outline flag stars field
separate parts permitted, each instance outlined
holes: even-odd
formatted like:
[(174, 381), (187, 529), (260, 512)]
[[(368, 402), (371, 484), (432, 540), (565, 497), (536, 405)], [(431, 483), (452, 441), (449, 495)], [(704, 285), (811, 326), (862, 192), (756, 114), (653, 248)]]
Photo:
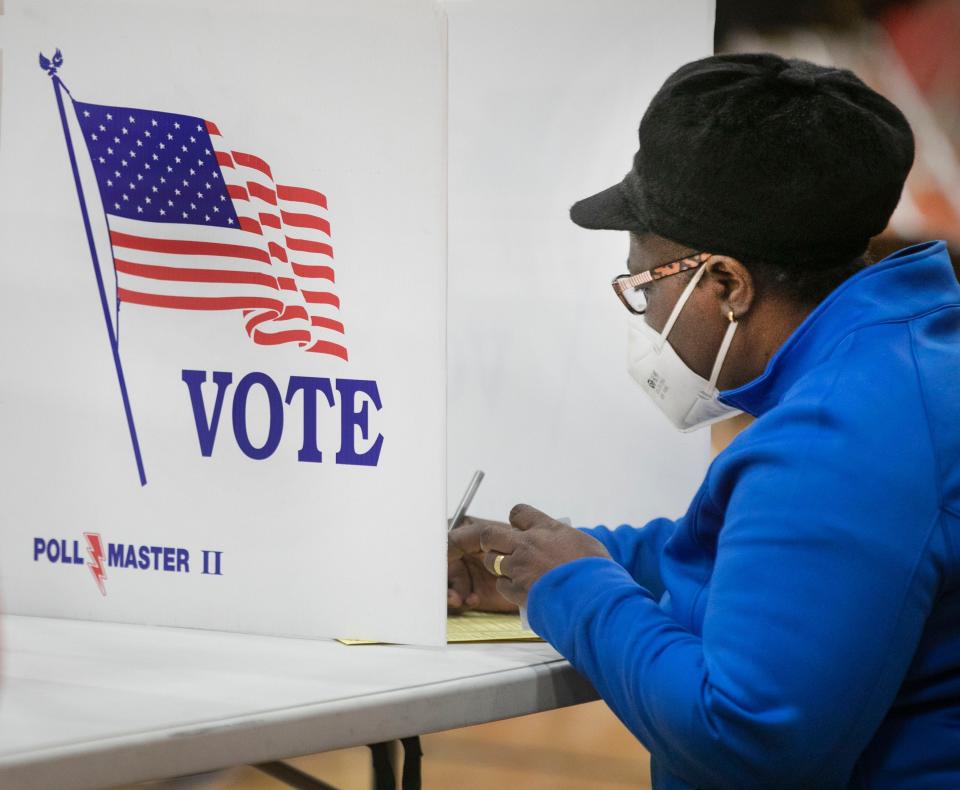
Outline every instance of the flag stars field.
[[(113, 120), (118, 114), (104, 112), (102, 107), (90, 105), (84, 107), (80, 114), (85, 121), (86, 135), (94, 164), (105, 165), (109, 158), (116, 155), (115, 143), (105, 144), (108, 140), (118, 141), (124, 136), (130, 138), (130, 146), (120, 162), (121, 168), (134, 169), (136, 177), (127, 188), (128, 193), (139, 185), (164, 198), (167, 178), (150, 175), (155, 164), (167, 175), (174, 175), (185, 189), (191, 186), (190, 178), (202, 173), (207, 174), (205, 191), (197, 192), (196, 200), (187, 215), (199, 223), (208, 223), (207, 216), (216, 215), (225, 216), (223, 211), (212, 212), (213, 203), (227, 203), (227, 195), (223, 185), (215, 189), (211, 182), (223, 183), (217, 174), (211, 172), (218, 165), (208, 136), (200, 137), (197, 132), (206, 134), (203, 123), (187, 124), (168, 115), (151, 115), (135, 110), (122, 114), (123, 123)], [(123, 199), (113, 178), (101, 178), (100, 183), (107, 193), (103, 195), (105, 205), (114, 205)], [(156, 205), (142, 204), (129, 209), (134, 215), (158, 221), (169, 216), (168, 211), (161, 215)], [(194, 145), (198, 148), (190, 158), (188, 167), (183, 155), (189, 152)], [(175, 157), (168, 155), (170, 141), (179, 149)], [(180, 197), (182, 192), (177, 191), (173, 196)], [(185, 204), (179, 213), (188, 208)], [(142, 133), (133, 131), (139, 127)], [(116, 170), (114, 178), (120, 177)], [(154, 135), (151, 128), (160, 134)]]

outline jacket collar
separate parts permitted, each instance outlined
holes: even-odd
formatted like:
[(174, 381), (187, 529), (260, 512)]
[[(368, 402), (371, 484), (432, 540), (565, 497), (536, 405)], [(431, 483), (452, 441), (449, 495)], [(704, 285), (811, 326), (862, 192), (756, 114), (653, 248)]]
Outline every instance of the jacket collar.
[(807, 316), (770, 360), (764, 374), (740, 387), (720, 393), (720, 401), (758, 417), (778, 404), (788, 390), (804, 373), (829, 356), (839, 343), (851, 333), (866, 326), (911, 319), (947, 304), (960, 305), (960, 289), (943, 241), (934, 241), (907, 247), (864, 269), (841, 284)]

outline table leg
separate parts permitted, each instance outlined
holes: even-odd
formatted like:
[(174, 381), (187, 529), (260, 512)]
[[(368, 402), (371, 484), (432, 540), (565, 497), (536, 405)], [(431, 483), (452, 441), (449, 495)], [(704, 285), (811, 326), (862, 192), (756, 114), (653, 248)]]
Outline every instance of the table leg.
[(397, 761), (397, 750), (395, 740), (368, 745), (371, 751), (373, 774), (373, 790), (396, 790), (396, 782), (394, 768)]
[(419, 735), (401, 739), (404, 752), (404, 758), (401, 785), (402, 790), (421, 790), (422, 780), (421, 775), (422, 749)]
[(333, 786), (324, 782), (282, 761), (274, 761), (251, 766), (259, 770), (297, 790), (338, 790)]

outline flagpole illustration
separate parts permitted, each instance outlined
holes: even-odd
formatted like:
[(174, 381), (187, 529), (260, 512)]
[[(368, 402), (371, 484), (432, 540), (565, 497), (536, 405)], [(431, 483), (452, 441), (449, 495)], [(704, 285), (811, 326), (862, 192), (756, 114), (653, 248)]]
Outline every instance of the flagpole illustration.
[(39, 57), (40, 66), (51, 78), (62, 125), (89, 248), (109, 340), (111, 346), (125, 413), (141, 484), (146, 485), (146, 478), (139, 444), (119, 353), (119, 342), (110, 315), (109, 303), (107, 298), (80, 176), (74, 147), (68, 124), (62, 92), (69, 92), (56, 73), (64, 61), (61, 53), (58, 48), (50, 60), (41, 53)]

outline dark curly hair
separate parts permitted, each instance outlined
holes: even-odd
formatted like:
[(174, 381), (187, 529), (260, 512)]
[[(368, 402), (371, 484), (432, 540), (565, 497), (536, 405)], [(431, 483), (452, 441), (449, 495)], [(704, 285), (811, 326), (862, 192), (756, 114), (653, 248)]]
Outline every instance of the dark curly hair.
[(868, 251), (852, 260), (837, 262), (830, 262), (816, 266), (790, 267), (765, 263), (761, 261), (741, 261), (754, 279), (760, 293), (772, 293), (807, 307), (815, 307), (841, 284), (852, 276), (875, 262)]

